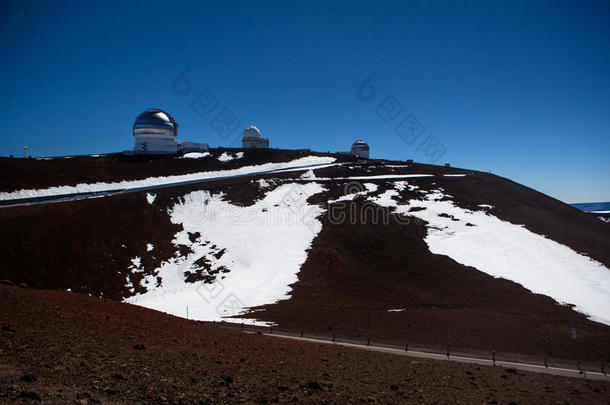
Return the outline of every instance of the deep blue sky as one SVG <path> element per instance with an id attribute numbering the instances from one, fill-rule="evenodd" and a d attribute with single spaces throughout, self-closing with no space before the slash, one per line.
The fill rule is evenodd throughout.
<path id="1" fill-rule="evenodd" d="M 134 118 L 147 107 L 160 107 L 172 113 L 180 125 L 179 139 L 228 146 L 248 124 L 255 124 L 275 147 L 337 151 L 347 149 L 356 138 L 368 140 L 373 157 L 430 161 L 418 147 L 432 134 L 447 150 L 437 163 L 495 172 L 567 202 L 610 201 L 610 1 L 537 2 L 533 1 L 471 1 L 270 3 L 254 2 L 105 2 L 28 1 L 0 1 L 0 49 L 3 56 L 0 68 L 0 155 L 21 155 L 23 144 L 36 156 L 113 152 L 133 148 L 132 126 Z M 225 107 L 240 120 L 240 128 L 228 139 L 221 137 L 209 124 Z M 393 130 L 410 113 L 426 127 L 426 132 L 409 145 Z M 219 103 L 207 118 L 191 109 L 191 101 L 207 88 Z M 375 111 L 388 95 L 404 106 L 401 114 L 388 124 Z M 357 86 L 374 71 L 375 98 L 365 102 L 357 97 Z M 186 70 L 192 89 L 184 96 L 172 90 L 173 81 Z"/>

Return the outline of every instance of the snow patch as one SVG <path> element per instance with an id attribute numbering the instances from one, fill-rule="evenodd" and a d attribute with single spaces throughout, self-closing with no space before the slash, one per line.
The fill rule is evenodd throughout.
<path id="1" fill-rule="evenodd" d="M 257 181 L 259 185 L 259 188 L 266 188 L 270 187 L 270 183 L 265 179 L 261 179 L 257 180 Z"/>
<path id="2" fill-rule="evenodd" d="M 153 204 L 156 198 L 156 194 L 151 193 L 147 193 L 146 196 L 146 197 L 148 204 Z"/>
<path id="3" fill-rule="evenodd" d="M 131 274 L 136 273 L 140 273 L 144 271 L 144 270 L 141 266 L 141 258 L 137 256 L 131 259 L 132 264 L 128 267 L 128 271 L 126 275 L 126 282 L 125 287 L 127 287 L 131 293 L 135 293 L 135 288 L 131 279 Z"/>
<path id="4" fill-rule="evenodd" d="M 187 245 L 193 252 L 164 262 L 154 275 L 148 275 L 142 283 L 149 289 L 146 293 L 129 297 L 124 301 L 184 317 L 188 306 L 189 318 L 201 320 L 219 320 L 224 317 L 242 314 L 251 307 L 272 303 L 289 297 L 290 285 L 298 280 L 297 275 L 307 256 L 307 250 L 322 227 L 321 222 L 317 219 L 325 210 L 319 206 L 307 204 L 306 200 L 311 196 L 326 190 L 317 183 L 298 184 L 292 183 L 282 185 L 266 193 L 265 197 L 249 207 L 241 207 L 225 201 L 223 194 L 211 194 L 206 191 L 195 191 L 184 196 L 170 211 L 171 222 L 182 225 L 183 229 L 174 236 L 174 245 Z M 190 271 L 201 257 L 209 261 L 212 272 L 223 267 L 229 272 L 218 272 L 213 282 L 185 282 L 185 271 Z M 190 236 L 197 232 L 202 236 L 193 242 Z M 156 285 L 157 276 L 162 278 L 161 286 Z M 218 249 L 224 249 L 220 257 Z"/>
<path id="5" fill-rule="evenodd" d="M 378 189 L 378 185 L 371 183 L 364 183 L 363 185 L 365 189 L 360 191 L 356 188 L 350 192 L 336 199 L 327 201 L 328 204 L 331 204 L 342 201 L 350 201 L 354 200 L 357 196 L 361 196 L 376 192 Z M 346 187 L 346 191 L 350 191 Z"/>
<path id="6" fill-rule="evenodd" d="M 202 158 L 210 156 L 210 153 L 208 152 L 188 152 L 190 153 L 186 153 L 181 157 L 184 158 L 190 158 L 195 159 Z"/>
<path id="7" fill-rule="evenodd" d="M 227 152 L 223 152 L 218 158 L 219 161 L 226 162 L 231 160 L 238 159 L 242 158 L 244 156 L 244 152 L 238 152 L 234 154 L 230 154 Z"/>
<path id="8" fill-rule="evenodd" d="M 377 204 L 388 207 L 394 207 L 396 213 L 414 216 L 428 222 L 428 234 L 425 239 L 431 252 L 435 254 L 445 255 L 462 264 L 473 267 L 491 276 L 504 278 L 516 282 L 533 292 L 546 295 L 561 303 L 574 304 L 576 310 L 585 314 L 592 320 L 610 325 L 610 270 L 602 264 L 574 251 L 570 248 L 528 230 L 523 226 L 500 220 L 484 211 L 471 211 L 456 206 L 450 201 L 439 201 L 447 196 L 440 190 L 432 190 L 424 200 L 411 200 L 399 206 L 395 198 L 400 196 L 395 190 L 389 190 L 377 197 L 369 199 Z M 419 211 L 408 211 L 412 207 L 424 208 Z"/>
<path id="9" fill-rule="evenodd" d="M 341 177 L 331 178 L 331 180 L 361 180 L 384 179 L 410 178 L 434 177 L 434 174 L 398 174 L 396 175 L 379 175 L 363 176 Z"/>
<path id="10" fill-rule="evenodd" d="M 311 169 L 309 170 L 300 176 L 301 179 L 308 180 L 312 180 L 316 179 L 316 176 L 313 170 Z"/>

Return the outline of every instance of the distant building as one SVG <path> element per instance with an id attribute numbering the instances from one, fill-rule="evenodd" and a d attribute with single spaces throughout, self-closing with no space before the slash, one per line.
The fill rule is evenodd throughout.
<path id="1" fill-rule="evenodd" d="M 206 143 L 184 142 L 180 142 L 182 143 L 178 143 L 178 150 L 183 153 L 196 152 L 205 152 L 209 150 L 209 145 Z"/>
<path id="2" fill-rule="evenodd" d="M 370 150 L 369 146 L 366 142 L 362 140 L 357 140 L 359 141 L 354 142 L 351 148 L 351 155 L 359 157 L 368 159 Z"/>
<path id="3" fill-rule="evenodd" d="M 370 148 L 368 144 L 363 140 L 358 140 L 353 143 L 350 152 L 344 151 L 340 151 L 336 153 L 340 154 L 351 155 L 355 157 L 368 159 L 370 154 Z"/>
<path id="4" fill-rule="evenodd" d="M 133 130 L 133 134 L 135 138 L 134 152 L 137 154 L 175 154 L 179 152 L 203 152 L 208 150 L 208 144 L 204 143 L 184 142 L 178 143 L 176 139 L 178 135 L 178 124 L 170 114 L 160 109 L 148 109 L 137 117 L 134 123 Z"/>
<path id="5" fill-rule="evenodd" d="M 259 130 L 254 126 L 250 126 L 245 129 L 242 135 L 242 144 L 243 148 L 269 148 L 269 138 L 262 138 Z"/>

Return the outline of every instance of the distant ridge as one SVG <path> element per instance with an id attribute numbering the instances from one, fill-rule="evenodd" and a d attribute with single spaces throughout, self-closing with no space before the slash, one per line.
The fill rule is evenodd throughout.
<path id="1" fill-rule="evenodd" d="M 581 203 L 569 204 L 572 206 L 586 212 L 597 211 L 606 211 L 610 210 L 610 202 L 596 202 L 594 203 Z"/>

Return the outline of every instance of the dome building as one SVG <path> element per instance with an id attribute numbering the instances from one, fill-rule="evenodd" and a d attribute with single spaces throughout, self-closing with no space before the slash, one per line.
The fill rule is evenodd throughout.
<path id="1" fill-rule="evenodd" d="M 137 154 L 170 154 L 194 152 L 203 152 L 208 151 L 209 147 L 207 143 L 184 142 L 178 143 L 176 139 L 178 135 L 178 124 L 170 114 L 160 109 L 148 109 L 136 118 L 133 128 L 133 134 L 135 138 L 134 152 Z"/>
<path id="2" fill-rule="evenodd" d="M 250 126 L 244 130 L 242 136 L 242 148 L 269 148 L 269 138 L 262 138 L 259 130 L 254 126 Z"/>
<path id="3" fill-rule="evenodd" d="M 369 159 L 369 155 L 370 149 L 368 144 L 363 140 L 358 140 L 353 143 L 350 151 L 339 151 L 336 153 L 343 155 L 350 155 L 359 158 Z"/>
<path id="4" fill-rule="evenodd" d="M 176 140 L 178 133 L 178 124 L 170 114 L 160 109 L 148 109 L 137 117 L 133 126 L 133 134 L 135 138 L 134 150 L 136 153 L 151 154 L 175 154 L 178 150 L 178 145 Z"/>
<path id="5" fill-rule="evenodd" d="M 361 158 L 365 158 L 368 159 L 370 150 L 369 146 L 365 141 L 361 140 L 356 140 L 358 141 L 354 142 L 351 148 L 350 154 L 357 157 Z"/>

